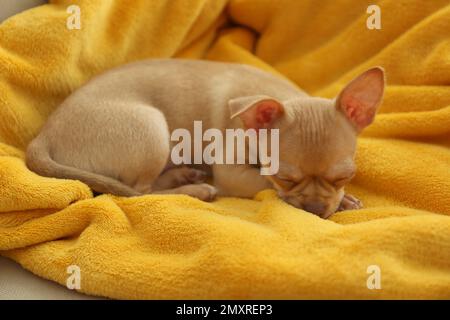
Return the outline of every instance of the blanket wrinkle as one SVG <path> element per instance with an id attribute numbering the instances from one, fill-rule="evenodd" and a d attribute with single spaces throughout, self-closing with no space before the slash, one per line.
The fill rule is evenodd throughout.
<path id="1" fill-rule="evenodd" d="M 66 285 L 68 266 L 78 266 L 81 271 L 81 293 L 119 299 L 324 299 L 450 299 L 450 5 L 447 0 L 318 1 L 312 0 L 159 0 L 119 1 L 81 0 L 76 2 L 81 11 L 81 30 L 66 28 L 67 8 L 73 1 L 52 0 L 49 4 L 31 9 L 10 18 L 0 24 L 0 255 L 13 259 L 38 276 Z M 315 96 L 334 97 L 350 79 L 371 66 L 380 65 L 385 68 L 388 82 L 383 103 L 374 123 L 359 137 L 356 159 L 358 173 L 346 190 L 363 200 L 364 209 L 340 212 L 325 220 L 284 203 L 273 190 L 262 191 L 252 199 L 224 198 L 208 203 L 183 195 L 151 195 L 127 198 L 105 195 L 94 197 L 91 190 L 79 181 L 41 177 L 28 170 L 24 162 L 24 149 L 63 99 L 95 75 L 121 64 L 155 57 L 176 57 L 245 63 L 284 77 Z M 376 4 L 381 8 L 382 29 L 373 31 L 366 28 L 367 6 Z M 371 266 L 377 266 L 381 273 L 381 289 L 368 289 Z"/>

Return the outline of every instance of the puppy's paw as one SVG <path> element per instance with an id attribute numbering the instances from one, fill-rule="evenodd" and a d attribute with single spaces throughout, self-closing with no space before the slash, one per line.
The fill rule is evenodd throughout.
<path id="1" fill-rule="evenodd" d="M 161 175 L 154 183 L 154 190 L 162 190 L 176 188 L 184 185 L 195 184 L 203 183 L 207 178 L 207 173 L 203 171 L 188 167 L 177 167 L 168 170 Z"/>
<path id="2" fill-rule="evenodd" d="M 194 183 L 192 184 L 202 183 L 206 181 L 207 177 L 207 173 L 204 171 L 192 168 L 186 168 L 185 172 L 184 173 L 186 181 L 188 181 L 188 183 Z"/>
<path id="3" fill-rule="evenodd" d="M 191 184 L 197 184 L 205 182 L 207 177 L 207 173 L 201 170 L 196 169 L 188 167 L 179 167 L 181 168 L 176 168 L 169 171 L 168 170 L 168 174 L 171 174 L 173 179 L 172 186 L 179 186 Z"/>
<path id="4" fill-rule="evenodd" d="M 349 194 L 345 194 L 337 211 L 352 210 L 361 209 L 363 206 L 362 202 L 360 200 L 353 196 Z"/>
<path id="5" fill-rule="evenodd" d="M 209 202 L 214 200 L 217 194 L 217 189 L 213 186 L 205 183 L 201 183 L 199 184 L 195 184 L 185 185 L 181 187 L 177 188 L 182 192 L 180 193 L 186 194 L 199 199 L 203 201 L 205 201 Z"/>
<path id="6" fill-rule="evenodd" d="M 210 202 L 214 200 L 216 196 L 218 191 L 217 188 L 211 185 L 204 183 L 201 184 L 195 185 L 201 188 L 199 193 L 197 197 L 198 198 L 201 200 Z"/>

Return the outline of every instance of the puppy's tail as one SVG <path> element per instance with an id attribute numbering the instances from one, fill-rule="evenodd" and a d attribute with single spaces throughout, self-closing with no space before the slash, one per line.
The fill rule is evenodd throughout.
<path id="1" fill-rule="evenodd" d="M 26 163 L 29 169 L 43 176 L 67 179 L 79 180 L 83 182 L 96 192 L 113 194 L 120 196 L 133 196 L 142 195 L 139 192 L 115 179 L 98 174 L 82 170 L 77 168 L 64 165 L 58 163 L 51 158 L 45 139 L 41 137 L 37 137 L 30 144 L 27 149 L 26 156 Z"/>

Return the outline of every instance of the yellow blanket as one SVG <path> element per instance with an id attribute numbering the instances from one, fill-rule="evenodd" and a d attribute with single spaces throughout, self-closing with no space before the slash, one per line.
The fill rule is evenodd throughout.
<path id="1" fill-rule="evenodd" d="M 271 1 L 267 0 L 164 0 L 154 1 L 52 0 L 51 4 L 29 10 L 0 24 L 0 254 L 12 258 L 39 276 L 66 284 L 69 265 L 79 266 L 81 273 L 81 292 L 115 298 L 444 298 L 450 299 L 450 8 L 447 0 L 324 1 L 308 0 Z M 333 97 L 348 80 L 370 66 L 383 65 L 387 72 L 388 85 L 384 102 L 375 122 L 360 139 L 357 157 L 358 173 L 348 190 L 363 200 L 366 209 L 338 213 L 326 221 L 283 203 L 269 190 L 262 192 L 253 200 L 222 198 L 210 204 L 185 196 L 150 195 L 132 198 L 121 198 L 104 195 L 93 198 L 90 188 L 80 182 L 39 177 L 27 169 L 23 160 L 23 151 L 48 116 L 63 99 L 92 76 L 114 66 L 138 59 L 174 56 L 248 63 L 288 77 L 312 94 Z M 375 2 L 381 9 L 381 30 L 366 28 L 367 7 Z M 67 19 L 74 14 L 65 10 L 75 2 L 81 8 L 81 29 L 67 29 Z M 382 289 L 372 289 L 379 279 Z"/>

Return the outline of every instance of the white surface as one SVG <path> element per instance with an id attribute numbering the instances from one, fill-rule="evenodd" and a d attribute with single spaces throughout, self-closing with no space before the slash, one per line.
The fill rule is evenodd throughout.
<path id="1" fill-rule="evenodd" d="M 41 5 L 45 3 L 47 3 L 47 1 L 43 0 L 0 0 L 0 23 L 7 18 L 18 13 L 33 7 Z"/>
<path id="2" fill-rule="evenodd" d="M 73 300 L 98 299 L 98 298 L 87 296 L 68 289 L 58 284 L 38 277 L 23 268 L 18 264 L 4 257 L 0 257 L 0 300 Z"/>

